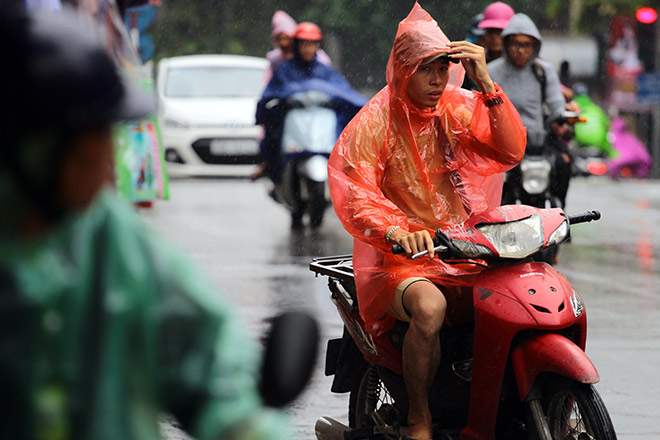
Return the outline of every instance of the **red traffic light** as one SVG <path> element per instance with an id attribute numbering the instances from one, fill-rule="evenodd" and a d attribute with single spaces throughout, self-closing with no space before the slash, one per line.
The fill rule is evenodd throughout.
<path id="1" fill-rule="evenodd" d="M 658 15 L 655 9 L 650 7 L 641 7 L 637 9 L 635 16 L 637 20 L 642 23 L 647 24 L 654 23 L 657 19 Z"/>

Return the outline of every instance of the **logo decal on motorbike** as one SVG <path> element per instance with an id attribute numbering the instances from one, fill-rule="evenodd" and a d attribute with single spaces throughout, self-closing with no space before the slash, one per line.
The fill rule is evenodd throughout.
<path id="1" fill-rule="evenodd" d="M 544 274 L 543 273 L 539 273 L 531 272 L 532 273 L 528 273 L 522 274 L 521 273 L 520 278 L 524 278 L 532 276 L 544 276 Z"/>

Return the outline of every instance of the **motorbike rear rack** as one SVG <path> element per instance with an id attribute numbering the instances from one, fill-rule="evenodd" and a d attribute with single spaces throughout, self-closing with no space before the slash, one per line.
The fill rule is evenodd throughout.
<path id="1" fill-rule="evenodd" d="M 324 275 L 342 280 L 343 281 L 354 282 L 354 277 L 352 259 L 352 254 L 314 258 L 310 264 L 309 269 L 319 275 Z"/>

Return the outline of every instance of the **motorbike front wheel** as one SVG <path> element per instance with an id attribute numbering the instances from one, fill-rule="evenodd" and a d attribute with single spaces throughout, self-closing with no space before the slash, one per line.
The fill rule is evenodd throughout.
<path id="1" fill-rule="evenodd" d="M 557 378 L 548 386 L 544 400 L 546 416 L 552 440 L 616 440 L 616 434 L 610 417 L 602 399 L 593 385 L 577 383 L 578 382 Z"/>

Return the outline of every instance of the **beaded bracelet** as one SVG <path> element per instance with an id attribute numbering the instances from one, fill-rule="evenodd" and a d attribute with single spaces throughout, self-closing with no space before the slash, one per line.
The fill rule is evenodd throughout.
<path id="1" fill-rule="evenodd" d="M 385 239 L 387 243 L 390 243 L 390 239 L 394 231 L 395 231 L 401 227 L 399 226 L 394 226 L 390 231 L 386 233 Z"/>

